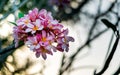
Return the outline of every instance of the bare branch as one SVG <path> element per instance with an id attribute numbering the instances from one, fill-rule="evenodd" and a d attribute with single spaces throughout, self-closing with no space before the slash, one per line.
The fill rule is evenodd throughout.
<path id="1" fill-rule="evenodd" d="M 73 63 L 75 58 L 80 51 L 82 51 L 82 49 L 88 45 L 90 43 L 96 39 L 102 34 L 108 30 L 109 29 L 106 29 L 102 31 L 96 35 L 91 39 L 90 39 L 83 45 L 71 56 L 69 60 L 71 62 L 67 63 L 67 66 L 63 69 L 65 70 L 59 72 L 62 72 L 60 74 L 62 75 L 64 71 L 68 70 L 69 66 L 70 68 L 72 64 Z M 62 67 L 64 67 L 63 65 Z M 62 68 L 60 69 L 62 70 Z"/>
<path id="2" fill-rule="evenodd" d="M 88 35 L 88 39 L 86 40 L 89 40 L 90 39 L 94 29 L 96 26 L 99 18 L 104 16 L 109 12 L 112 10 L 115 5 L 116 1 L 114 2 L 113 2 L 109 8 L 103 13 L 97 15 L 95 18 L 93 25 L 92 25 Z M 100 9 L 100 8 L 99 7 L 99 9 Z M 99 13 L 99 10 L 98 11 Z"/>
<path id="3" fill-rule="evenodd" d="M 119 42 L 119 37 L 117 37 L 112 49 L 112 50 L 109 56 L 108 55 L 108 59 L 107 59 L 103 68 L 99 73 L 95 74 L 96 75 L 102 75 L 106 70 L 108 68 L 111 61 L 116 50 L 117 46 Z M 118 31 L 118 33 L 119 33 L 119 32 Z M 119 36 L 119 35 L 118 34 L 118 36 Z"/>

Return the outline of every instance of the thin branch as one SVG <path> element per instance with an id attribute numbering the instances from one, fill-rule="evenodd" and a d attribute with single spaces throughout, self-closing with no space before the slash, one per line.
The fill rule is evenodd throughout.
<path id="1" fill-rule="evenodd" d="M 11 45 L 5 48 L 0 51 L 0 71 L 3 66 L 4 61 L 5 62 L 7 57 L 15 51 L 15 49 L 19 48 L 20 47 L 24 45 L 22 44 L 21 44 L 16 48 L 15 48 L 14 44 Z"/>
<path id="2" fill-rule="evenodd" d="M 21 44 L 17 47 L 16 48 L 14 44 L 11 45 L 5 48 L 0 51 L 0 55 L 4 55 L 3 54 L 8 52 L 12 50 L 14 50 L 22 46 L 24 44 Z"/>
<path id="3" fill-rule="evenodd" d="M 70 68 L 72 64 L 73 63 L 75 58 L 78 54 L 81 50 L 82 52 L 82 49 L 88 45 L 90 43 L 96 39 L 102 34 L 108 30 L 109 29 L 106 29 L 102 31 L 96 35 L 91 39 L 90 39 L 83 45 L 71 56 L 69 60 L 71 62 L 67 63 L 67 65 L 64 69 L 63 71 L 61 67 L 62 72 L 61 70 L 60 72 L 62 73 L 60 73 L 61 75 L 65 72 L 64 71 L 68 70 L 69 66 Z M 62 67 L 63 67 L 63 66 L 62 65 Z"/>
<path id="4" fill-rule="evenodd" d="M 91 27 L 90 31 L 88 35 L 88 39 L 86 40 L 89 40 L 90 39 L 94 29 L 96 27 L 99 17 L 101 17 L 101 15 L 102 15 L 100 11 L 101 11 L 101 8 L 102 0 L 99 0 L 99 3 L 97 13 L 98 13 L 96 17 L 94 19 L 93 25 Z M 89 45 L 89 44 L 88 43 L 88 45 Z"/>
<path id="5" fill-rule="evenodd" d="M 0 21 L 4 19 L 8 16 L 9 16 L 9 14 L 13 13 L 17 10 L 28 2 L 28 0 L 23 0 L 22 3 L 21 3 L 16 7 L 10 11 L 6 12 L 3 16 L 4 17 L 0 18 Z"/>
<path id="6" fill-rule="evenodd" d="M 111 47 L 114 36 L 114 32 L 111 37 L 110 41 L 107 52 L 106 57 L 107 58 L 110 51 L 110 47 Z M 119 17 L 116 18 L 118 18 L 116 23 L 115 26 L 117 27 L 119 24 Z M 118 16 L 118 13 L 115 14 Z"/>
<path id="7" fill-rule="evenodd" d="M 102 75 L 106 70 L 108 68 L 111 61 L 116 50 L 117 46 L 119 42 L 119 37 L 117 37 L 112 49 L 112 50 L 109 56 L 108 55 L 108 59 L 107 59 L 103 68 L 99 73 L 95 74 L 96 75 Z M 119 32 L 118 31 L 118 33 L 119 33 Z M 119 36 L 119 35 L 118 34 L 118 36 Z"/>
<path id="8" fill-rule="evenodd" d="M 65 63 L 64 61 L 65 59 L 65 54 L 63 54 L 61 63 L 59 73 L 59 75 L 62 75 L 62 70 L 63 72 L 62 68 Z"/>
<path id="9" fill-rule="evenodd" d="M 88 39 L 86 40 L 89 40 L 90 39 L 94 29 L 95 28 L 97 24 L 97 20 L 101 17 L 106 15 L 107 13 L 111 11 L 114 6 L 116 2 L 117 1 L 113 2 L 109 8 L 103 13 L 99 14 L 95 17 L 95 20 L 90 30 L 88 35 Z M 100 10 L 100 7 L 99 8 Z M 98 12 L 99 12 L 99 11 L 98 10 Z"/>
<path id="10" fill-rule="evenodd" d="M 107 58 L 110 52 L 110 48 L 111 48 L 114 36 L 114 33 L 113 33 L 110 40 L 107 52 L 105 57 Z M 106 59 L 105 58 L 105 60 L 106 60 Z"/>

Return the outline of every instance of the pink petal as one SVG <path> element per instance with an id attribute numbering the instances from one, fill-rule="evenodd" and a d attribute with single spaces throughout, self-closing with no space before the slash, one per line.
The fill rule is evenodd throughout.
<path id="1" fill-rule="evenodd" d="M 63 37 L 61 37 L 57 39 L 58 44 L 59 43 L 63 43 L 62 38 Z"/>
<path id="2" fill-rule="evenodd" d="M 58 44 L 57 46 L 57 50 L 63 52 L 64 51 L 61 46 L 63 44 Z"/>
<path id="3" fill-rule="evenodd" d="M 27 27 L 32 28 L 34 27 L 34 24 L 33 26 L 30 22 L 27 26 Z"/>
<path id="4" fill-rule="evenodd" d="M 40 10 L 39 14 L 46 14 L 48 12 L 44 9 Z"/>
<path id="5" fill-rule="evenodd" d="M 18 22 L 17 25 L 23 25 L 25 23 L 23 22 Z"/>
<path id="6" fill-rule="evenodd" d="M 40 27 L 39 25 L 39 30 L 41 30 L 45 27 L 42 25 Z"/>
<path id="7" fill-rule="evenodd" d="M 45 38 L 46 37 L 46 33 L 43 29 L 42 31 L 42 37 Z"/>
<path id="8" fill-rule="evenodd" d="M 36 38 L 39 42 L 41 40 L 42 36 L 40 34 L 36 34 Z"/>
<path id="9" fill-rule="evenodd" d="M 31 47 L 30 45 L 30 50 L 34 50 L 35 46 L 33 44 Z"/>
<path id="10" fill-rule="evenodd" d="M 47 39 L 47 40 L 51 40 L 52 42 L 53 38 L 52 36 L 48 36 Z"/>
<path id="11" fill-rule="evenodd" d="M 40 24 L 40 19 L 37 19 L 35 23 L 37 24 L 35 25 L 40 25 L 41 23 Z"/>
<path id="12" fill-rule="evenodd" d="M 47 12 L 45 9 L 43 9 L 39 12 L 39 16 L 38 16 L 40 19 L 45 20 Z"/>
<path id="13" fill-rule="evenodd" d="M 32 37 L 28 37 L 28 39 L 27 37 L 28 41 L 32 42 L 30 43 L 34 42 L 34 38 Z"/>
<path id="14" fill-rule="evenodd" d="M 52 32 L 50 32 L 51 36 L 54 37 L 55 37 L 55 34 Z"/>
<path id="15" fill-rule="evenodd" d="M 33 40 L 34 38 L 34 42 L 37 42 L 36 36 L 34 36 Z"/>
<path id="16" fill-rule="evenodd" d="M 63 41 L 61 42 L 66 42 L 65 39 L 65 38 L 60 39 Z"/>
<path id="17" fill-rule="evenodd" d="M 73 37 L 69 37 L 69 39 L 72 43 L 73 42 L 75 41 Z"/>
<path id="18" fill-rule="evenodd" d="M 42 56 L 45 61 L 47 57 L 45 53 L 42 53 Z"/>
<path id="19" fill-rule="evenodd" d="M 39 52 L 35 52 L 37 53 L 35 54 L 37 58 L 40 57 L 40 53 Z"/>
<path id="20" fill-rule="evenodd" d="M 28 14 L 30 18 L 30 20 L 35 21 L 38 15 L 38 9 L 36 8 L 34 9 L 29 11 L 29 14 Z"/>
<path id="21" fill-rule="evenodd" d="M 39 43 L 36 47 L 36 49 L 40 48 L 40 47 Z"/>
<path id="22" fill-rule="evenodd" d="M 62 44 L 62 49 L 66 49 L 67 47 L 67 45 L 66 44 Z"/>
<path id="23" fill-rule="evenodd" d="M 52 55 L 54 54 L 50 51 L 46 52 L 51 55 Z"/>
<path id="24" fill-rule="evenodd" d="M 34 8 L 33 11 L 35 15 L 36 17 L 38 13 L 38 9 L 36 8 Z"/>
<path id="25" fill-rule="evenodd" d="M 51 21 L 52 24 L 58 24 L 58 21 L 56 20 Z"/>
<path id="26" fill-rule="evenodd" d="M 31 32 L 32 30 L 33 29 L 29 29 L 29 28 L 24 31 L 26 32 Z"/>
<path id="27" fill-rule="evenodd" d="M 30 45 L 32 43 L 30 41 L 26 41 L 25 43 L 26 45 Z"/>
<path id="28" fill-rule="evenodd" d="M 51 46 L 49 45 L 45 47 L 46 49 L 50 51 L 51 50 Z"/>
<path id="29" fill-rule="evenodd" d="M 69 47 L 66 47 L 65 51 L 68 52 L 69 51 Z"/>
<path id="30" fill-rule="evenodd" d="M 33 34 L 37 31 L 32 31 L 31 33 Z"/>
<path id="31" fill-rule="evenodd" d="M 52 13 L 50 12 L 48 12 L 49 19 L 52 20 L 53 20 Z"/>
<path id="32" fill-rule="evenodd" d="M 56 48 L 56 47 L 52 46 L 52 49 L 55 53 L 57 49 Z"/>
<path id="33" fill-rule="evenodd" d="M 63 30 L 63 34 L 66 35 L 68 35 L 68 29 L 64 29 L 66 30 Z"/>

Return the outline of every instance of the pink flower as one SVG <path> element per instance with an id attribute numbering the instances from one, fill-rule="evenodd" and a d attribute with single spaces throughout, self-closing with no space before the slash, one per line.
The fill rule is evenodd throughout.
<path id="1" fill-rule="evenodd" d="M 42 34 L 40 42 L 41 47 L 42 46 L 46 46 L 52 43 L 53 40 L 54 42 L 52 35 L 51 37 L 48 33 L 47 35 L 46 33 L 43 29 Z"/>
<path id="2" fill-rule="evenodd" d="M 30 10 L 28 16 L 29 16 L 31 21 L 33 22 L 36 21 L 37 17 L 38 19 L 38 9 L 36 8 L 32 9 L 34 10 Z"/>
<path id="3" fill-rule="evenodd" d="M 57 20 L 51 20 L 53 21 L 49 22 L 47 27 L 51 29 L 57 29 L 61 30 L 63 27 L 63 25 L 59 24 Z"/>
<path id="4" fill-rule="evenodd" d="M 27 37 L 27 36 L 22 27 L 23 26 L 16 26 L 12 29 L 14 29 L 13 32 L 14 33 L 13 36 L 15 39 L 15 47 L 17 47 L 20 40 L 22 41 L 26 40 L 25 37 Z"/>
<path id="5" fill-rule="evenodd" d="M 45 34 L 47 33 L 43 30 L 41 34 L 37 34 L 36 36 L 38 41 L 39 39 L 40 48 L 38 49 L 36 49 L 36 57 L 39 57 L 41 54 L 43 58 L 46 59 L 47 58 L 46 54 L 54 55 L 53 54 L 51 50 L 53 49 L 55 52 L 55 47 L 51 45 L 53 44 L 50 44 L 54 41 L 52 36 L 48 35 L 50 34 Z"/>
<path id="6" fill-rule="evenodd" d="M 48 54 L 52 55 L 54 54 L 50 51 L 46 49 L 44 48 L 46 47 L 41 47 L 41 48 L 36 50 L 36 57 L 40 57 L 40 54 L 43 58 L 44 59 L 46 60 L 47 56 L 46 54 Z"/>
<path id="7" fill-rule="evenodd" d="M 41 25 L 41 21 L 38 19 L 34 22 L 32 23 L 34 24 L 30 24 L 26 26 L 28 27 L 25 32 L 31 32 L 33 34 L 38 30 L 42 30 L 43 29 L 43 25 Z"/>
<path id="8" fill-rule="evenodd" d="M 51 14 L 51 12 L 47 12 L 45 9 L 42 9 L 39 13 L 38 15 L 39 19 L 44 20 L 44 21 L 47 20 L 53 20 L 53 18 Z"/>
<path id="9" fill-rule="evenodd" d="M 39 43 L 43 48 L 44 46 L 47 50 L 51 51 L 51 50 L 55 51 L 57 49 L 51 44 L 54 43 L 55 39 L 54 41 L 55 37 L 54 37 L 48 33 L 45 33 L 47 32 L 43 30 L 41 34 L 37 34 L 36 36 L 39 41 Z"/>
<path id="10" fill-rule="evenodd" d="M 22 19 L 17 20 L 17 25 L 21 25 L 25 26 L 29 25 L 31 21 L 30 22 L 30 17 L 28 15 L 24 15 L 26 16 L 21 18 Z"/>
<path id="11" fill-rule="evenodd" d="M 51 12 L 48 12 L 44 9 L 43 9 L 39 12 L 38 17 L 41 21 L 41 24 L 45 26 L 43 27 L 47 27 L 49 23 L 53 20 L 53 17 L 51 16 Z"/>
<path id="12" fill-rule="evenodd" d="M 57 48 L 58 50 L 63 52 L 65 50 L 67 53 L 69 49 L 69 44 L 70 40 L 72 42 L 74 42 L 74 39 L 71 37 L 66 35 L 68 35 L 68 29 L 65 30 L 62 30 L 64 31 L 60 34 L 62 35 L 59 35 L 58 39 L 57 37 L 57 44 L 58 42 Z"/>
<path id="13" fill-rule="evenodd" d="M 58 39 L 58 43 L 57 48 L 58 50 L 63 52 L 65 50 L 67 53 L 69 49 L 69 44 L 70 40 L 72 42 L 74 42 L 74 39 L 72 37 L 68 36 L 63 36 L 65 37 L 59 37 Z"/>
<path id="14" fill-rule="evenodd" d="M 30 46 L 31 51 L 32 50 L 40 48 L 40 46 L 39 42 L 36 37 L 28 37 L 26 42 L 26 46 L 27 44 L 29 48 Z"/>
<path id="15" fill-rule="evenodd" d="M 18 20 L 17 21 L 17 25 L 19 26 L 14 27 L 13 30 L 13 35 L 15 39 L 15 47 L 17 47 L 19 42 L 22 41 L 31 49 L 29 50 L 33 50 L 36 54 L 36 57 L 38 57 L 42 56 L 44 60 L 45 59 L 47 58 L 47 54 L 52 55 L 53 55 L 53 52 L 59 51 L 64 52 L 64 51 L 68 52 L 69 48 L 69 42 L 74 42 L 74 41 L 73 37 L 69 36 L 68 35 L 68 29 L 62 29 L 65 27 L 56 20 L 54 20 L 51 14 L 51 12 L 48 12 L 44 9 L 43 9 L 39 12 L 37 8 L 34 9 L 28 12 L 28 14 Z"/>

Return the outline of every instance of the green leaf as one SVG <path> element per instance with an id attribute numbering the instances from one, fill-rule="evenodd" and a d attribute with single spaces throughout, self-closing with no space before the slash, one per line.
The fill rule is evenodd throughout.
<path id="1" fill-rule="evenodd" d="M 24 43 L 24 41 L 19 41 L 19 45 L 23 45 Z"/>
<path id="2" fill-rule="evenodd" d="M 8 22 L 16 26 L 18 25 L 14 22 L 10 22 L 10 21 Z"/>
<path id="3" fill-rule="evenodd" d="M 24 14 L 21 12 L 18 13 L 18 18 L 20 18 L 24 17 Z"/>

